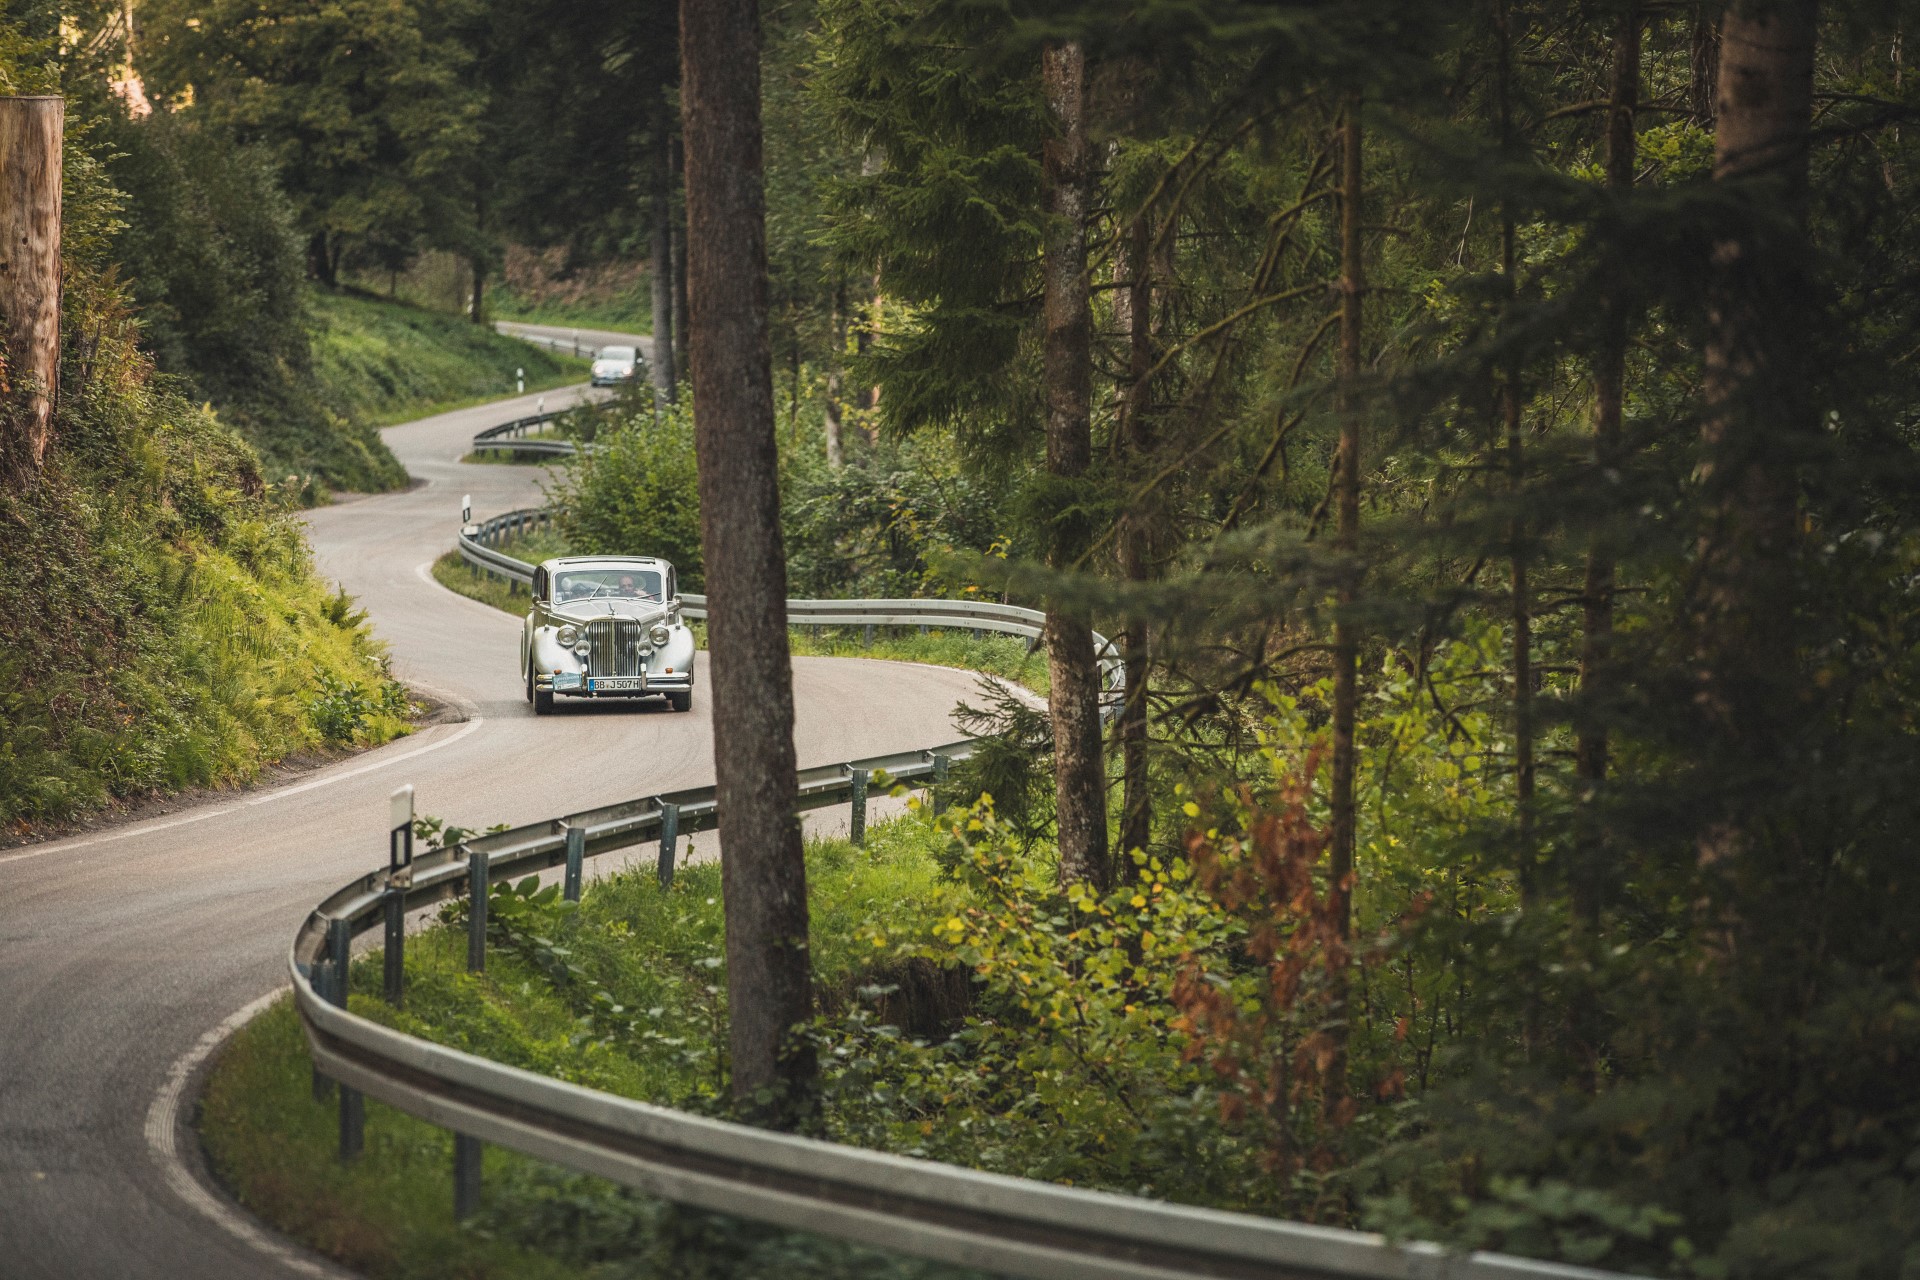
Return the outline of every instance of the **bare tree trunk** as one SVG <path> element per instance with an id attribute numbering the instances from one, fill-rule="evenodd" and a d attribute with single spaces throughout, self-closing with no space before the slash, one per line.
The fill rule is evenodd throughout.
<path id="1" fill-rule="evenodd" d="M 650 366 L 651 380 L 656 395 L 671 403 L 677 398 L 678 371 L 675 359 L 675 347 L 678 336 L 673 311 L 676 266 L 673 259 L 672 152 L 667 108 L 664 100 L 656 104 L 649 205 L 652 338 Z"/>
<path id="2" fill-rule="evenodd" d="M 1707 522 L 1698 553 L 1701 701 L 1739 790 L 1709 822 L 1699 850 L 1705 863 L 1736 856 L 1747 846 L 1748 804 L 1782 782 L 1791 712 L 1798 700 L 1794 668 L 1794 555 L 1797 539 L 1798 480 L 1795 458 L 1815 428 L 1801 343 L 1810 291 L 1805 224 L 1817 0 L 1747 0 L 1729 5 L 1722 19 L 1714 178 L 1742 195 L 1741 222 L 1715 245 L 1705 354 L 1702 483 Z"/>
<path id="3" fill-rule="evenodd" d="M 1703 8 L 1695 17 L 1691 31 L 1689 105 L 1695 123 L 1706 128 L 1714 128 L 1719 80 L 1721 34 L 1718 16 Z"/>
<path id="4" fill-rule="evenodd" d="M 1355 91 L 1345 104 L 1340 211 L 1341 257 L 1339 344 L 1337 362 L 1339 435 L 1336 548 L 1348 560 L 1338 592 L 1340 608 L 1334 626 L 1332 737 L 1333 741 L 1329 885 L 1338 937 L 1343 942 L 1350 936 L 1357 811 L 1355 802 L 1358 633 L 1351 613 L 1359 595 L 1360 573 L 1358 564 L 1362 410 L 1357 384 L 1361 374 L 1365 276 L 1361 219 L 1364 191 L 1362 101 Z M 1325 1112 L 1331 1117 L 1343 1110 L 1346 1094 L 1347 1037 L 1345 1019 L 1346 984 L 1344 967 L 1340 968 L 1332 1003 L 1335 1052 L 1326 1073 Z"/>
<path id="5" fill-rule="evenodd" d="M 1531 601 L 1529 575 L 1530 532 L 1523 508 L 1527 471 L 1523 416 L 1522 368 L 1517 360 L 1508 360 L 1502 373 L 1500 396 L 1509 478 L 1509 499 L 1515 504 L 1509 524 L 1510 604 L 1512 643 L 1516 834 L 1519 847 L 1520 885 L 1524 900 L 1537 891 L 1537 853 L 1534 828 L 1535 785 L 1536 781 Z M 1510 7 L 1502 0 L 1495 13 L 1499 39 L 1499 63 L 1496 88 L 1500 143 L 1509 163 L 1515 159 L 1516 144 L 1511 109 L 1512 39 Z M 1502 278 L 1510 304 L 1517 298 L 1516 227 L 1510 208 L 1503 207 L 1500 244 Z"/>
<path id="6" fill-rule="evenodd" d="M 1605 783 L 1609 763 L 1609 734 L 1602 718 L 1610 690 L 1609 660 L 1613 639 L 1615 561 L 1604 532 L 1592 537 L 1585 568 L 1580 685 L 1586 707 L 1576 734 L 1575 772 L 1589 793 Z M 1637 109 L 1642 15 L 1636 3 L 1620 14 L 1613 41 L 1605 163 L 1608 188 L 1619 194 L 1634 186 L 1636 155 L 1635 113 Z M 1602 476 L 1612 471 L 1620 462 L 1627 342 L 1626 318 L 1615 305 L 1603 304 L 1603 332 L 1594 363 L 1594 457 Z M 1597 867 L 1582 867 L 1575 873 L 1572 894 L 1577 914 L 1591 923 L 1599 914 Z"/>
<path id="7" fill-rule="evenodd" d="M 669 226 L 671 239 L 672 315 L 671 325 L 674 344 L 674 366 L 677 379 L 691 382 L 693 376 L 689 329 L 688 281 L 688 231 L 687 212 L 683 206 L 678 216 L 669 216 Z M 683 136 L 676 132 L 673 136 L 671 154 L 673 173 L 684 188 L 685 158 Z"/>
<path id="8" fill-rule="evenodd" d="M 1091 462 L 1091 309 L 1086 257 L 1086 222 L 1089 201 L 1090 151 L 1086 134 L 1085 52 L 1077 42 L 1049 43 L 1042 52 L 1043 86 L 1051 128 L 1042 161 L 1048 226 L 1043 254 L 1043 362 L 1047 407 L 1046 462 L 1049 473 L 1065 487 L 1085 476 Z M 1104 890 L 1110 883 L 1097 664 L 1088 619 L 1049 601 L 1044 627 L 1051 683 L 1049 703 L 1055 750 L 1059 874 L 1063 882 L 1084 881 Z M 1060 571 L 1078 567 L 1088 541 L 1080 517 L 1061 515 L 1053 526 L 1048 563 Z"/>
<path id="9" fill-rule="evenodd" d="M 830 347 L 825 393 L 825 427 L 827 459 L 830 467 L 837 469 L 844 465 L 843 420 L 843 385 L 845 349 L 847 338 L 847 298 L 844 278 L 836 281 L 832 297 L 832 311 L 830 323 Z"/>
<path id="10" fill-rule="evenodd" d="M 689 295 L 700 299 L 690 331 L 703 548 L 709 589 L 709 640 L 728 972 L 732 1089 L 736 1108 L 767 1123 L 791 1127 L 810 1110 L 816 1065 L 809 1045 L 792 1033 L 812 1012 L 806 873 L 798 818 L 791 665 L 785 621 L 786 571 L 781 537 L 769 330 L 760 80 L 761 36 L 757 0 L 681 0 L 682 60 L 687 177 Z"/>
<path id="11" fill-rule="evenodd" d="M 23 481 L 37 474 L 45 458 L 58 401 L 62 278 L 61 241 L 64 99 L 51 97 L 0 97 L 0 340 L 4 341 L 0 371 L 0 428 L 5 434 L 5 462 Z"/>
<path id="12" fill-rule="evenodd" d="M 472 276 L 472 292 L 470 302 L 469 317 L 471 324 L 484 324 L 484 283 L 486 275 L 486 263 L 482 254 L 476 253 L 470 258 L 470 268 Z"/>
<path id="13" fill-rule="evenodd" d="M 1122 472 L 1130 493 L 1143 477 L 1154 448 L 1148 373 L 1154 357 L 1152 241 L 1152 213 L 1143 209 L 1130 228 L 1115 265 L 1125 273 L 1115 300 L 1116 317 L 1128 335 L 1128 379 L 1119 408 L 1120 430 L 1127 465 Z M 1122 859 L 1120 874 L 1126 874 L 1126 858 L 1149 845 L 1151 834 L 1151 796 L 1148 763 L 1148 694 L 1151 666 L 1150 633 L 1145 623 L 1134 621 L 1122 631 L 1121 645 L 1126 677 L 1126 700 L 1119 713 L 1117 729 L 1122 759 L 1123 797 L 1118 849 Z M 1126 581 L 1144 581 L 1151 575 L 1151 497 L 1133 494 L 1129 508 L 1122 514 L 1119 547 L 1120 573 Z"/>

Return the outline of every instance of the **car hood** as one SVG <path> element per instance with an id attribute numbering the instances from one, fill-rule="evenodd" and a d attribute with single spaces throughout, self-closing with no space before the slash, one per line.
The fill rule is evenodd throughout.
<path id="1" fill-rule="evenodd" d="M 595 618 L 614 617 L 630 618 L 645 625 L 658 621 L 668 621 L 671 610 L 667 604 L 627 599 L 607 598 L 571 602 L 551 609 L 552 617 L 557 621 L 583 625 Z"/>

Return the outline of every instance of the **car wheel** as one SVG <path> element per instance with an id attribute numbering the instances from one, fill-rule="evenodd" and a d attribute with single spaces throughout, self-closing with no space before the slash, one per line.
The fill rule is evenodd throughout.
<path id="1" fill-rule="evenodd" d="M 533 670 L 531 663 L 528 668 L 527 683 L 528 697 L 537 716 L 552 714 L 554 707 L 554 696 L 552 692 L 539 690 L 535 684 Z"/>
<path id="2" fill-rule="evenodd" d="M 535 689 L 533 670 L 530 661 L 525 672 L 525 699 L 528 703 L 532 703 L 534 699 Z"/>
<path id="3" fill-rule="evenodd" d="M 686 712 L 690 710 L 692 705 L 692 692 L 688 691 L 683 693 L 673 693 L 668 695 L 669 705 L 674 712 Z"/>

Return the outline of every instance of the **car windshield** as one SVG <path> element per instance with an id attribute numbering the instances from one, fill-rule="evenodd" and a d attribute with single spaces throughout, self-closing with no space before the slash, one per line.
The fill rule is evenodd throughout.
<path id="1" fill-rule="evenodd" d="M 633 347 L 609 346 L 601 349 L 598 358 L 602 360 L 626 363 L 632 363 L 636 357 L 636 352 Z"/>
<path id="2" fill-rule="evenodd" d="M 662 574 L 656 570 L 637 568 L 599 568 L 590 570 L 561 571 L 554 576 L 553 601 L 557 603 L 594 599 L 631 599 L 658 602 L 662 599 Z"/>

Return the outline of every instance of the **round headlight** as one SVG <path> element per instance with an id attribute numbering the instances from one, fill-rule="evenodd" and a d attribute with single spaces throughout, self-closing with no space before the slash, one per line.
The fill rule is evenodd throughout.
<path id="1" fill-rule="evenodd" d="M 649 638 L 656 648 L 663 646 L 669 641 L 670 631 L 667 625 L 663 623 L 657 623 L 650 629 Z"/>
<path id="2" fill-rule="evenodd" d="M 559 628 L 557 635 L 558 643 L 563 647 L 572 647 L 579 637 L 578 629 L 571 625 L 564 625 Z"/>

